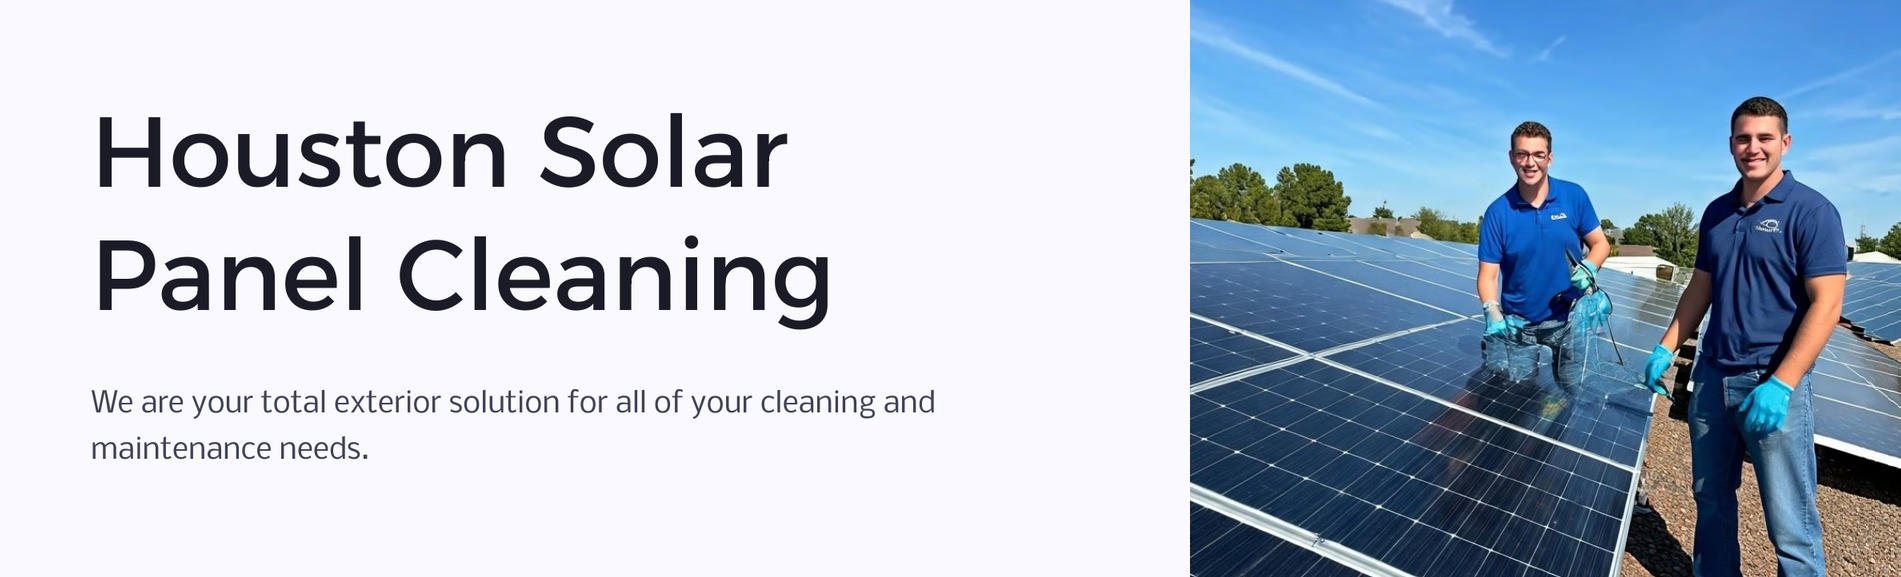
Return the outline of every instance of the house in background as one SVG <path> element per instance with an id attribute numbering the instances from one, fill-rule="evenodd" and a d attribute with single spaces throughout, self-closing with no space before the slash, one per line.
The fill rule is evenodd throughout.
<path id="1" fill-rule="evenodd" d="M 1386 236 L 1401 236 L 1431 239 L 1418 232 L 1419 220 L 1410 218 L 1398 219 L 1364 218 L 1351 218 L 1349 222 L 1349 232 L 1355 234 L 1369 234 L 1376 224 L 1383 225 Z"/>
<path id="2" fill-rule="evenodd" d="M 1876 251 L 1855 253 L 1850 260 L 1854 262 L 1901 263 L 1901 259 L 1896 259 L 1884 253 Z"/>
<path id="3" fill-rule="evenodd" d="M 1606 259 L 1603 268 L 1621 271 L 1642 277 L 1675 282 L 1687 282 L 1687 276 L 1677 274 L 1678 265 L 1656 256 L 1654 247 L 1642 245 L 1620 245 L 1616 247 L 1616 255 Z"/>

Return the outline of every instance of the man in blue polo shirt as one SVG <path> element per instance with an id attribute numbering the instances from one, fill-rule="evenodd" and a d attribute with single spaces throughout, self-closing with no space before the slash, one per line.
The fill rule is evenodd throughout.
<path id="1" fill-rule="evenodd" d="M 1554 375 L 1567 392 L 1577 386 L 1567 377 L 1573 364 L 1583 359 L 1564 339 L 1571 302 L 1578 298 L 1609 254 L 1610 246 L 1586 192 L 1577 184 L 1549 177 L 1547 172 L 1553 161 L 1551 132 L 1539 122 L 1523 122 L 1512 133 L 1509 158 L 1518 178 L 1515 184 L 1489 206 L 1481 220 L 1477 288 L 1487 320 L 1486 335 L 1509 335 L 1517 318 L 1525 322 L 1520 331 L 1531 340 L 1552 347 L 1555 353 Z M 1588 244 L 1588 254 L 1579 248 Z M 1562 403 L 1548 402 L 1548 408 Z"/>
<path id="2" fill-rule="evenodd" d="M 1737 492 L 1744 449 L 1753 460 L 1770 540 L 1775 545 L 1780 575 L 1821 575 L 1826 573 L 1820 521 L 1815 505 L 1816 473 L 1809 373 L 1840 317 L 1846 269 L 1846 250 L 1839 212 L 1826 198 L 1781 169 L 1781 160 L 1791 144 L 1785 108 L 1769 98 L 1756 97 L 1743 102 L 1732 114 L 1729 147 L 1741 177 L 1732 190 L 1709 203 L 1701 220 L 1695 270 L 1664 337 L 1647 362 L 1645 381 L 1656 389 L 1687 331 L 1696 329 L 1708 309 L 1710 317 L 1691 379 L 1695 387 L 1688 411 L 1693 461 L 1693 489 L 1698 512 L 1693 559 L 1696 575 L 1740 575 Z"/>

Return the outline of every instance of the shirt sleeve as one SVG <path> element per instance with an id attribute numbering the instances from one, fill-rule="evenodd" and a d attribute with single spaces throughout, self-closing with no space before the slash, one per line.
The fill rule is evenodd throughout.
<path id="1" fill-rule="evenodd" d="M 1600 220 L 1588 195 L 1580 186 L 1578 192 L 1578 205 L 1576 209 L 1579 214 L 1580 219 L 1577 223 L 1578 235 L 1580 240 L 1602 226 Z"/>
<path id="2" fill-rule="evenodd" d="M 1503 246 L 1502 223 L 1498 222 L 1501 218 L 1488 209 L 1480 225 L 1478 255 L 1480 262 L 1497 264 L 1502 262 Z"/>
<path id="3" fill-rule="evenodd" d="M 1838 210 L 1831 204 L 1824 203 L 1810 210 L 1795 233 L 1798 264 L 1801 274 L 1805 278 L 1847 273 L 1847 249 Z"/>
<path id="4" fill-rule="evenodd" d="M 1694 268 L 1709 273 L 1715 273 L 1714 255 L 1711 248 L 1711 239 L 1709 233 L 1712 227 L 1712 215 L 1713 209 L 1707 207 L 1698 225 L 1698 245 L 1694 262 Z"/>

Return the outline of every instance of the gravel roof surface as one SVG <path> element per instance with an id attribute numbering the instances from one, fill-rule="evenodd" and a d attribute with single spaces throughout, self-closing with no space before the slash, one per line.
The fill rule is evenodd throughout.
<path id="1" fill-rule="evenodd" d="M 1819 488 L 1817 501 L 1824 527 L 1824 545 L 1830 575 L 1901 575 L 1901 470 L 1817 446 Z M 1644 481 L 1654 513 L 1634 514 L 1622 565 L 1622 576 L 1691 576 L 1691 552 L 1696 521 L 1695 505 L 1691 491 L 1691 460 L 1684 408 L 1659 398 L 1644 467 Z M 1739 492 L 1739 534 L 1744 575 L 1776 575 L 1775 553 L 1767 537 L 1752 465 L 1745 463 Z M 1873 344 L 1890 356 L 1901 361 L 1901 351 L 1891 346 Z M 1686 391 L 1679 386 L 1675 394 L 1682 400 Z"/>

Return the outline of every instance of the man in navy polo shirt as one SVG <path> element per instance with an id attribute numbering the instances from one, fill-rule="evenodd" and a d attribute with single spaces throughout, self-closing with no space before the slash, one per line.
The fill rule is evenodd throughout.
<path id="1" fill-rule="evenodd" d="M 1695 330 L 1708 310 L 1710 317 L 1691 379 L 1696 387 L 1688 409 L 1693 461 L 1693 489 L 1698 511 L 1693 559 L 1696 575 L 1740 575 L 1736 493 L 1744 449 L 1753 460 L 1769 535 L 1777 553 L 1780 575 L 1821 575 L 1826 573 L 1820 521 L 1815 505 L 1816 473 L 1809 373 L 1840 317 L 1846 269 L 1846 250 L 1839 212 L 1826 198 L 1781 169 L 1781 160 L 1791 144 L 1785 108 L 1769 98 L 1747 99 L 1731 115 L 1730 151 L 1741 177 L 1732 190 L 1709 203 L 1701 220 L 1695 270 L 1664 337 L 1647 362 L 1645 381 L 1655 389 L 1688 330 Z"/>
<path id="2" fill-rule="evenodd" d="M 1549 177 L 1547 172 L 1553 160 L 1551 132 L 1539 122 L 1523 122 L 1512 133 L 1509 157 L 1517 175 L 1517 183 L 1489 206 L 1481 220 L 1477 288 L 1487 320 L 1486 335 L 1509 334 L 1516 319 L 1508 320 L 1507 315 L 1514 315 L 1525 323 L 1521 330 L 1530 339 L 1553 348 L 1555 353 L 1554 376 L 1567 391 L 1577 386 L 1567 378 L 1571 366 L 1583 358 L 1564 341 L 1571 302 L 1578 298 L 1609 254 L 1610 247 L 1591 202 L 1580 185 Z M 1548 402 L 1547 407 L 1562 407 L 1562 403 Z M 1579 248 L 1584 245 L 1589 245 L 1588 255 Z"/>

